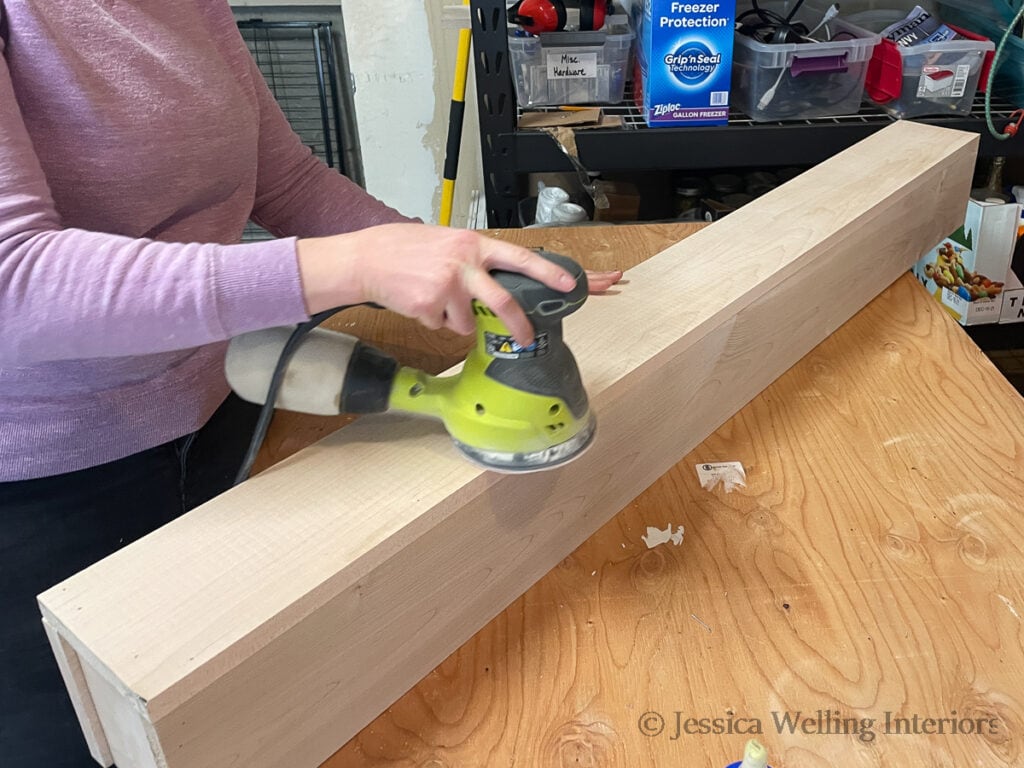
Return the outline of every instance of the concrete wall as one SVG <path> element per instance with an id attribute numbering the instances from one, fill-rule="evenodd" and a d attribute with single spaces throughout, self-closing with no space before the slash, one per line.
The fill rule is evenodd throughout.
<path id="1" fill-rule="evenodd" d="M 458 30 L 442 24 L 443 5 L 457 5 L 460 0 L 420 0 L 341 0 L 349 65 L 353 80 L 356 121 L 367 190 L 405 213 L 434 223 L 438 221 L 451 89 L 454 77 Z M 452 222 L 454 226 L 466 226 L 474 193 L 483 190 L 474 84 L 471 65 L 466 114 Z M 297 17 L 315 12 L 317 6 L 339 7 L 339 1 L 309 2 L 232 0 L 233 7 L 255 6 L 288 7 Z"/>

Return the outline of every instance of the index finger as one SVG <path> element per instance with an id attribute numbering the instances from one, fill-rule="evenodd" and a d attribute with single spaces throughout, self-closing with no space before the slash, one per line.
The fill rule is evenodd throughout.
<path id="1" fill-rule="evenodd" d="M 494 312 L 521 346 L 526 347 L 533 343 L 535 337 L 533 328 L 523 309 L 513 296 L 498 283 L 492 276 L 482 269 L 476 268 L 467 268 L 464 280 L 464 285 L 469 294 L 484 304 Z"/>
<path id="2" fill-rule="evenodd" d="M 555 290 L 567 292 L 576 287 L 576 280 L 568 271 L 528 249 L 524 247 L 485 237 L 481 249 L 483 260 L 483 266 L 486 270 L 497 269 L 516 272 L 529 276 Z"/>

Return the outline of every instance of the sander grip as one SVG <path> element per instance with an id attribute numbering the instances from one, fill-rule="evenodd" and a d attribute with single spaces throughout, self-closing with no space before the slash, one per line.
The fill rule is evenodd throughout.
<path id="1" fill-rule="evenodd" d="M 391 389 L 398 367 L 394 359 L 350 335 L 316 327 L 304 336 L 290 358 L 274 406 L 286 410 L 321 415 L 382 412 L 387 410 Z M 228 346 L 225 362 L 225 372 L 229 385 L 242 399 L 259 404 L 265 404 L 273 372 L 294 327 L 276 327 L 243 334 L 232 339 Z"/>

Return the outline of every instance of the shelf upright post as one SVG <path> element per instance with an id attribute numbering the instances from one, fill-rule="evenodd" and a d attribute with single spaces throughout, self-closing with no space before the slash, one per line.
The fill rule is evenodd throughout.
<path id="1" fill-rule="evenodd" d="M 518 227 L 519 180 L 517 175 L 515 134 L 516 126 L 516 102 L 510 70 L 505 0 L 471 0 L 472 34 L 481 143 L 481 148 L 488 223 L 490 227 Z"/>

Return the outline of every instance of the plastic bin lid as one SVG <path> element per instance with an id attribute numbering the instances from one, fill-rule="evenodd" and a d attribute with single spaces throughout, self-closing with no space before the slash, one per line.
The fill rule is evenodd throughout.
<path id="1" fill-rule="evenodd" d="M 900 96 L 902 91 L 902 57 L 897 46 L 889 40 L 883 40 L 877 45 L 869 61 L 865 81 L 865 91 L 871 100 L 880 104 L 887 103 Z"/>
<path id="2" fill-rule="evenodd" d="M 899 97 L 902 92 L 902 56 L 900 47 L 890 40 L 883 39 L 876 47 L 869 62 L 865 80 L 865 92 L 873 102 L 880 104 L 885 104 Z M 993 57 L 993 50 L 986 50 L 976 90 L 982 92 L 987 90 Z M 964 38 L 981 42 L 990 43 L 987 37 L 953 25 L 946 24 Z"/>

